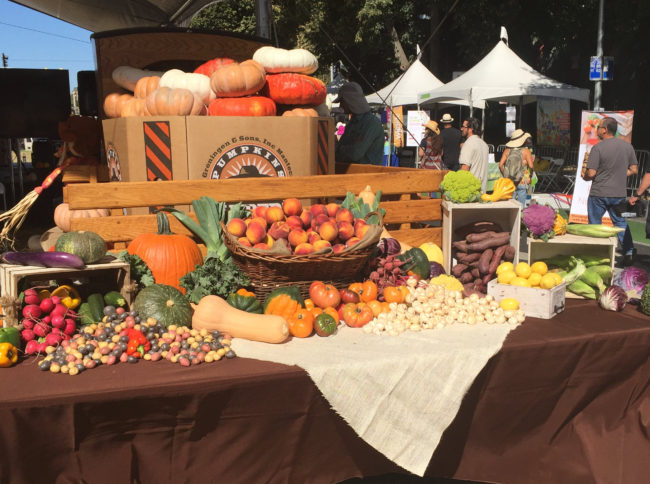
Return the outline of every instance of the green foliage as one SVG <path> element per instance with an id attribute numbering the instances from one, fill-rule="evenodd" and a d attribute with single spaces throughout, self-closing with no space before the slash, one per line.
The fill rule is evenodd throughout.
<path id="1" fill-rule="evenodd" d="M 378 212 L 382 217 L 387 213 L 385 209 L 379 207 L 382 191 L 378 190 L 375 196 L 372 206 L 369 206 L 361 197 L 357 198 L 355 196 L 352 192 L 348 191 L 345 198 L 341 204 L 341 207 L 349 209 L 356 218 L 364 219 L 370 212 Z M 375 215 L 371 215 L 366 221 L 371 224 L 378 224 L 380 220 L 379 216 Z"/>
<path id="2" fill-rule="evenodd" d="M 137 255 L 131 255 L 125 250 L 124 250 L 117 254 L 117 258 L 129 264 L 130 268 L 130 275 L 131 281 L 138 283 L 138 290 L 154 284 L 154 279 L 152 273 L 145 262 Z"/>
<path id="3" fill-rule="evenodd" d="M 205 296 L 210 294 L 219 296 L 225 299 L 239 288 L 249 286 L 250 282 L 248 275 L 240 270 L 230 257 L 224 261 L 216 257 L 206 259 L 202 265 L 197 265 L 195 270 L 187 274 L 180 279 L 180 285 L 187 290 L 186 296 L 190 302 L 197 303 Z"/>

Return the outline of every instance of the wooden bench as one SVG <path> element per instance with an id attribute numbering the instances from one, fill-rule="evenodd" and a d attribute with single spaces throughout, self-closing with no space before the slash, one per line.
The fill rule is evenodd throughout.
<path id="1" fill-rule="evenodd" d="M 71 230 L 91 230 L 119 248 L 142 233 L 156 233 L 157 227 L 155 215 L 124 215 L 122 209 L 128 208 L 173 205 L 187 205 L 202 196 L 209 196 L 217 201 L 228 202 L 262 203 L 278 201 L 292 197 L 303 199 L 342 200 L 348 191 L 357 194 L 369 184 L 374 192 L 382 191 L 381 207 L 387 210 L 383 221 L 392 236 L 414 247 L 428 240 L 442 246 L 442 219 L 441 200 L 420 195 L 439 191 L 439 185 L 446 171 L 440 171 L 352 164 L 336 164 L 336 174 L 330 175 L 210 180 L 189 180 L 149 182 L 103 182 L 109 178 L 104 168 L 82 166 L 69 168 L 64 175 L 64 199 L 72 210 L 81 209 L 104 208 L 112 209 L 112 216 L 100 218 L 74 218 L 71 222 Z M 173 217 L 170 217 L 172 232 L 193 235 Z"/>

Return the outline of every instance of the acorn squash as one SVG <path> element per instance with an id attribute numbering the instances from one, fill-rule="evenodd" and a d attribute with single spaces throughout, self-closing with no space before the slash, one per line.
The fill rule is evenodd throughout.
<path id="1" fill-rule="evenodd" d="M 163 284 L 154 284 L 141 290 L 136 297 L 132 309 L 136 310 L 141 319 L 153 318 L 166 327 L 173 325 L 190 326 L 192 321 L 192 309 L 189 302 L 181 292 L 174 287 Z"/>

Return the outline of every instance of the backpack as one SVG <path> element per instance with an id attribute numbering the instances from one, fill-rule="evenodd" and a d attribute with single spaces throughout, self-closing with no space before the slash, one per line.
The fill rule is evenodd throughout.
<path id="1" fill-rule="evenodd" d="M 523 156 L 522 156 L 522 148 L 511 148 L 508 157 L 505 162 L 504 167 L 503 176 L 512 180 L 517 186 L 524 176 Z"/>

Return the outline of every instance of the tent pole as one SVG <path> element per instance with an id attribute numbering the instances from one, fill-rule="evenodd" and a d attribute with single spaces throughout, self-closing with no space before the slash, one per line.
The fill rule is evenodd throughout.
<path id="1" fill-rule="evenodd" d="M 482 134 L 481 138 L 485 139 L 485 113 L 487 106 L 485 103 L 483 110 L 482 108 L 482 112 L 481 129 Z"/>

